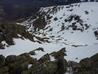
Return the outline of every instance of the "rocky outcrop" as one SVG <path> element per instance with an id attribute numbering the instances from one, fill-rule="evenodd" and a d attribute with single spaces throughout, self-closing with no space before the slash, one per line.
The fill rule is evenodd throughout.
<path id="1" fill-rule="evenodd" d="M 51 54 L 56 60 L 57 65 L 57 69 L 56 74 L 64 74 L 66 72 L 67 62 L 64 58 L 65 55 L 66 57 L 65 51 L 66 53 L 66 48 L 62 48 L 62 49 L 56 52 L 51 53 Z"/>
<path id="2" fill-rule="evenodd" d="M 22 54 L 18 56 L 14 55 L 10 55 L 6 57 L 5 57 L 2 55 L 0 55 L 0 74 L 64 74 L 66 72 L 66 68 L 67 64 L 66 59 L 65 61 L 64 56 L 63 54 L 61 58 L 61 55 L 57 57 L 56 58 L 54 61 L 51 61 L 50 56 L 50 54 L 47 54 L 43 56 L 38 60 L 35 58 L 31 57 L 29 53 L 25 53 L 23 54 Z M 55 53 L 63 53 L 66 51 L 62 51 L 65 49 L 63 49 L 57 52 Z M 58 55 L 60 54 L 55 54 Z"/>
<path id="3" fill-rule="evenodd" d="M 98 38 L 98 30 L 96 30 L 95 32 L 94 30 L 94 34 L 96 38 L 97 40 Z"/>
<path id="4" fill-rule="evenodd" d="M 77 70 L 73 73 L 76 74 L 98 74 L 98 54 L 95 55 L 89 58 L 86 58 L 80 61 L 79 65 L 78 63 L 79 67 L 75 68 Z"/>
<path id="5" fill-rule="evenodd" d="M 14 23 L 10 22 L 9 23 L 7 22 L 3 23 L 5 22 L 1 23 L 0 24 L 0 49 L 4 49 L 5 47 L 9 47 L 10 45 L 14 45 L 13 37 L 14 38 L 19 38 L 23 39 L 26 38 L 31 40 L 32 42 L 33 40 L 33 36 L 28 32 L 26 30 L 24 26 L 18 25 Z"/>

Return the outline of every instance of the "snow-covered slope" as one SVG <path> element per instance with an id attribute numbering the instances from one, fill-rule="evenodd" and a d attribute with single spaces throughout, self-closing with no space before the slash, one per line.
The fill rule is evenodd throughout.
<path id="1" fill-rule="evenodd" d="M 16 55 L 20 54 L 24 52 L 28 52 L 34 49 L 39 47 L 43 47 L 45 50 L 45 52 L 38 51 L 36 55 L 32 57 L 35 57 L 39 59 L 41 56 L 47 53 L 50 53 L 54 51 L 57 51 L 62 48 L 65 47 L 67 51 L 67 56 L 65 58 L 68 60 L 79 61 L 84 58 L 89 57 L 95 54 L 96 53 L 98 53 L 98 44 L 97 35 L 95 35 L 95 30 L 97 33 L 98 29 L 98 3 L 96 2 L 89 2 L 85 3 L 78 3 L 70 5 L 64 6 L 55 6 L 43 8 L 42 7 L 38 13 L 41 15 L 36 17 L 38 18 L 34 19 L 29 19 L 20 24 L 23 25 L 27 26 L 27 30 L 31 32 L 34 35 L 41 38 L 45 38 L 49 40 L 46 42 L 41 42 L 41 44 L 36 42 L 32 42 L 28 40 L 15 39 L 16 45 L 11 47 L 9 47 L 4 50 L 0 50 L 0 53 L 6 56 L 11 54 L 16 54 Z M 38 24 L 36 28 L 36 24 L 33 22 L 35 22 L 40 18 L 44 19 L 46 20 L 42 23 L 47 22 L 44 27 L 39 29 L 40 28 L 38 27 L 43 25 Z M 35 41 L 39 41 L 39 39 L 35 38 L 34 39 Z"/>

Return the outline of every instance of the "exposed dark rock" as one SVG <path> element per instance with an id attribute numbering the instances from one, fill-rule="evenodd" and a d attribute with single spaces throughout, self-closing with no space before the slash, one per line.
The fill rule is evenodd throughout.
<path id="1" fill-rule="evenodd" d="M 57 64 L 54 62 L 47 62 L 45 63 L 46 67 L 45 66 L 47 73 L 48 74 L 56 74 L 57 68 Z"/>
<path id="2" fill-rule="evenodd" d="M 54 29 L 52 28 L 50 29 L 48 30 L 51 31 Z"/>
<path id="3" fill-rule="evenodd" d="M 80 61 L 79 65 L 81 66 L 79 67 L 74 69 L 76 69 L 76 70 L 74 74 L 98 74 L 98 54 L 95 54 L 95 55 L 89 58 L 86 58 Z"/>
<path id="4" fill-rule="evenodd" d="M 13 55 L 9 55 L 11 56 L 7 56 L 5 60 L 7 64 L 8 63 L 11 63 L 16 61 L 17 56 Z"/>
<path id="5" fill-rule="evenodd" d="M 54 59 L 60 58 L 58 57 L 63 57 L 63 59 L 65 55 L 66 57 L 66 53 L 64 52 L 66 52 L 66 48 L 63 48 L 57 52 L 54 52 L 50 54 L 54 57 L 56 58 Z"/>
<path id="6" fill-rule="evenodd" d="M 90 13 L 88 11 L 84 11 L 86 12 L 84 13 L 88 15 Z"/>
<path id="7" fill-rule="evenodd" d="M 5 48 L 3 44 L 1 42 L 0 44 L 0 48 L 3 49 Z"/>
<path id="8" fill-rule="evenodd" d="M 4 65 L 5 63 L 5 57 L 2 55 L 0 55 L 0 67 Z"/>
<path id="9" fill-rule="evenodd" d="M 55 57 L 57 65 L 57 70 L 55 74 L 64 74 L 66 72 L 66 68 L 67 64 L 65 63 L 67 63 L 65 59 L 64 60 L 64 56 L 66 56 L 65 52 L 67 51 L 65 49 L 67 48 L 63 48 L 59 51 L 51 53 L 51 55 Z"/>
<path id="10" fill-rule="evenodd" d="M 40 47 L 34 50 L 35 51 L 40 51 L 44 52 L 44 49 Z"/>
<path id="11" fill-rule="evenodd" d="M 10 74 L 9 71 L 9 67 L 7 66 L 2 66 L 4 67 L 0 68 L 0 74 Z"/>
<path id="12" fill-rule="evenodd" d="M 47 61 L 50 61 L 50 57 L 49 54 L 47 54 L 43 56 L 38 60 L 40 63 L 43 63 Z"/>
<path id="13" fill-rule="evenodd" d="M 32 55 L 36 55 L 35 51 L 30 51 L 29 54 Z"/>
<path id="14" fill-rule="evenodd" d="M 98 39 L 98 31 L 96 31 L 98 30 L 94 31 L 94 33 L 97 39 Z"/>
<path id="15" fill-rule="evenodd" d="M 56 21 L 59 19 L 56 17 L 53 19 Z"/>
<path id="16" fill-rule="evenodd" d="M 35 58 L 31 57 L 29 53 L 24 53 L 18 56 L 12 55 L 10 55 L 5 58 L 4 56 L 0 55 L 0 74 L 64 74 L 65 71 L 66 73 L 66 69 L 67 63 L 65 59 L 64 60 L 64 55 L 60 54 L 60 55 L 58 54 L 58 58 L 57 56 L 56 61 L 52 61 L 50 60 L 50 56 L 51 55 L 47 54 L 43 56 L 38 60 Z M 65 48 L 62 48 L 61 50 L 56 53 L 64 53 L 65 52 Z M 28 68 L 29 65 L 30 65 L 32 66 Z"/>
<path id="17" fill-rule="evenodd" d="M 62 24 L 60 32 L 61 30 L 62 32 L 65 28 L 64 24 Z"/>
<path id="18" fill-rule="evenodd" d="M 27 38 L 32 41 L 35 41 L 33 39 L 33 35 L 26 31 L 26 28 L 24 26 L 18 25 L 14 23 L 11 22 L 7 23 L 9 22 L 5 22 L 1 24 L 0 25 L 0 49 L 5 49 L 3 48 L 7 47 L 11 45 L 14 45 L 15 44 L 13 40 L 13 38 L 20 38 L 22 39 Z M 4 45 L 2 42 L 3 40 L 5 43 Z M 20 37 L 18 35 L 18 34 L 22 36 Z"/>
<path id="19" fill-rule="evenodd" d="M 34 31 L 39 30 L 45 28 L 45 27 L 47 24 L 47 22 L 46 22 L 44 17 L 40 16 L 38 16 L 40 17 L 33 22 L 34 30 Z"/>
<path id="20" fill-rule="evenodd" d="M 65 19 L 65 22 L 72 22 L 70 21 L 75 20 L 75 22 L 74 22 L 70 25 L 65 28 L 67 29 L 71 28 L 73 30 L 81 31 L 82 32 L 86 30 L 91 26 L 89 25 L 84 23 L 82 19 L 81 20 L 80 16 L 76 15 L 70 15 L 69 17 Z"/>

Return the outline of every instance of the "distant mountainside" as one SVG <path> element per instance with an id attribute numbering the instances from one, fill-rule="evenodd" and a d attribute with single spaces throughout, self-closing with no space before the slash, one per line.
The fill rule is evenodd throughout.
<path id="1" fill-rule="evenodd" d="M 35 19 L 31 17 L 23 22 L 21 23 L 16 23 L 25 27 L 25 29 L 23 28 L 17 28 L 9 25 L 7 29 L 6 26 L 2 28 L 2 24 L 1 27 L 1 47 L 3 44 L 4 50 L 0 50 L 0 54 L 1 53 L 6 56 L 11 55 L 18 55 L 22 53 L 28 52 L 32 50 L 40 47 L 45 49 L 44 52 L 37 52 L 37 53 L 34 57 L 38 58 L 38 59 L 45 54 L 57 51 L 62 48 L 66 48 L 66 51 L 67 55 L 65 58 L 68 60 L 79 61 L 84 58 L 89 57 L 97 53 L 98 49 L 98 20 L 97 22 L 98 14 L 98 3 L 96 2 L 89 2 L 85 3 L 78 3 L 67 5 L 53 6 L 45 7 L 41 7 L 39 11 L 38 11 Z M 10 37 L 11 35 L 11 41 L 12 41 L 16 44 L 7 48 L 7 45 L 10 45 L 7 37 Z M 18 38 L 22 36 L 22 37 L 24 39 Z M 27 33 L 29 32 L 30 34 Z M 16 30 L 14 29 L 16 28 Z M 25 30 L 26 28 L 26 32 Z M 14 33 L 14 37 L 13 35 Z M 4 39 L 5 37 L 5 41 Z M 30 41 L 31 40 L 33 41 Z"/>
<path id="2" fill-rule="evenodd" d="M 2 2 L 3 8 L 6 14 L 5 18 L 7 18 L 7 20 L 14 20 L 29 17 L 27 16 L 35 15 L 37 11 L 38 11 L 40 7 L 44 7 L 58 5 L 64 5 L 68 4 L 75 3 L 83 1 L 90 1 L 88 0 L 0 0 L 1 4 Z M 95 0 L 90 0 L 93 1 Z"/>
<path id="3" fill-rule="evenodd" d="M 42 7 L 37 14 L 38 14 L 35 19 L 30 18 L 22 23 L 20 24 L 26 26 L 27 30 L 28 31 L 32 34 L 40 38 L 44 39 L 44 41 L 39 40 L 38 38 L 34 38 L 34 40 L 41 43 L 43 48 L 45 48 L 47 49 L 46 52 L 47 53 L 54 51 L 55 51 L 61 47 L 66 47 L 67 53 L 68 54 L 67 59 L 72 60 L 80 61 L 78 60 L 85 58 L 87 55 L 88 57 L 91 56 L 93 54 L 98 52 L 97 49 L 98 45 L 98 20 L 97 22 L 98 14 L 98 7 L 97 9 L 98 3 L 96 2 L 87 2 L 83 3 L 78 3 L 67 5 L 54 6 L 46 7 Z M 38 53 L 38 55 L 43 55 L 42 53 Z M 41 46 L 39 45 L 35 44 L 37 45 L 35 46 Z M 76 59 L 77 58 L 79 59 Z"/>

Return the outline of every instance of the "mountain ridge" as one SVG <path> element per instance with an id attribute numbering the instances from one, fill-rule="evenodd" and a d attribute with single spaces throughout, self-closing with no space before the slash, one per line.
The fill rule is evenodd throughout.
<path id="1" fill-rule="evenodd" d="M 7 0 L 1 0 L 0 3 L 2 3 L 3 8 L 6 14 L 5 17 L 8 21 L 8 17 L 10 21 L 11 20 L 17 20 L 29 17 L 33 15 L 34 16 L 39 9 L 40 7 L 44 7 L 56 5 L 65 5 L 69 4 L 74 3 L 82 2 L 81 0 L 24 0 L 26 1 L 22 0 L 9 0 L 11 1 Z M 88 0 L 83 0 L 83 2 L 89 2 L 88 1 Z M 92 1 L 94 0 L 90 0 Z"/>

